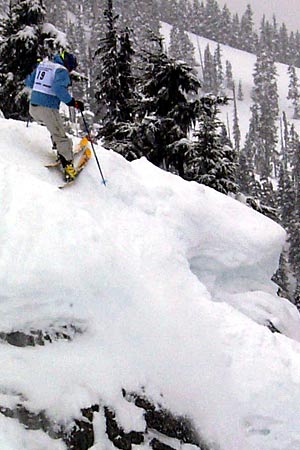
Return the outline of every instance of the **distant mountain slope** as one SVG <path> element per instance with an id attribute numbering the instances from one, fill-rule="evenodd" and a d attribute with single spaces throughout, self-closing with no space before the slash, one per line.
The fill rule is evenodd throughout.
<path id="1" fill-rule="evenodd" d="M 253 86 L 253 79 L 254 65 L 256 61 L 256 56 L 247 52 L 224 45 L 220 44 L 221 50 L 223 67 L 225 72 L 225 64 L 227 59 L 232 65 L 233 77 L 237 86 L 241 79 L 244 97 L 244 101 L 238 101 L 238 106 L 239 124 L 243 142 L 248 131 L 249 125 L 251 101 L 251 93 Z M 279 100 L 279 111 L 278 130 L 280 129 L 280 118 L 284 110 L 286 112 L 288 121 L 295 124 L 295 130 L 300 134 L 300 120 L 293 120 L 293 108 L 290 100 L 287 99 L 289 82 L 289 77 L 287 72 L 288 66 L 283 64 L 276 63 L 277 73 L 277 81 Z M 189 37 L 195 48 L 195 58 L 199 65 L 199 76 L 202 77 L 201 69 L 199 48 L 203 58 L 205 47 L 209 44 L 212 54 L 217 46 L 217 42 L 189 33 Z M 221 116 L 225 125 L 229 124 L 231 135 L 233 126 L 233 102 L 230 102 L 229 105 L 221 109 Z M 165 38 L 165 46 L 169 47 L 169 39 L 171 26 L 164 23 L 162 26 L 162 33 Z M 300 69 L 295 69 L 299 79 L 300 77 Z M 232 98 L 232 92 L 228 91 L 228 95 Z"/>

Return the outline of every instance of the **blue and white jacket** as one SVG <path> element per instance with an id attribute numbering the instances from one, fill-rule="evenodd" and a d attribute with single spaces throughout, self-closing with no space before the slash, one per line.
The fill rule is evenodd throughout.
<path id="1" fill-rule="evenodd" d="M 26 86 L 32 89 L 30 103 L 33 105 L 43 106 L 55 109 L 59 109 L 60 103 L 61 101 L 67 104 L 72 100 L 72 96 L 68 93 L 68 87 L 71 83 L 69 73 L 63 62 L 62 58 L 58 54 L 54 56 L 52 61 L 46 59 L 40 63 L 32 73 L 27 76 L 25 82 Z"/>

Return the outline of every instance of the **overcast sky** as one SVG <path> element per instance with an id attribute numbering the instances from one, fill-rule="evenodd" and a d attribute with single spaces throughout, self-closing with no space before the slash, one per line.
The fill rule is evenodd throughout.
<path id="1" fill-rule="evenodd" d="M 239 15 L 243 14 L 246 9 L 247 4 L 250 4 L 255 15 L 255 21 L 259 24 L 264 13 L 267 18 L 272 18 L 273 14 L 275 14 L 279 26 L 284 21 L 289 31 L 300 31 L 300 0 L 217 0 L 221 7 L 226 3 L 229 8 L 232 12 L 237 12 Z"/>

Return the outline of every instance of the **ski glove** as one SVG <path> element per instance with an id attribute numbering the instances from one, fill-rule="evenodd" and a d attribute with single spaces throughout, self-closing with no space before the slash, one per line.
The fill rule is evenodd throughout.
<path id="1" fill-rule="evenodd" d="M 73 97 L 71 101 L 67 103 L 67 106 L 70 106 L 80 110 L 80 111 L 84 111 L 84 104 L 83 102 L 79 100 L 75 100 Z"/>

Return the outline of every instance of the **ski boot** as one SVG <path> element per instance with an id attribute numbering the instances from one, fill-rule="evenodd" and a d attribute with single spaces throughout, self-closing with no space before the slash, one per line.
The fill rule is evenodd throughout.
<path id="1" fill-rule="evenodd" d="M 63 155 L 58 154 L 58 158 L 62 166 L 64 173 L 65 181 L 67 182 L 75 179 L 75 178 L 77 174 L 76 169 L 75 169 L 72 161 L 67 161 Z"/>

